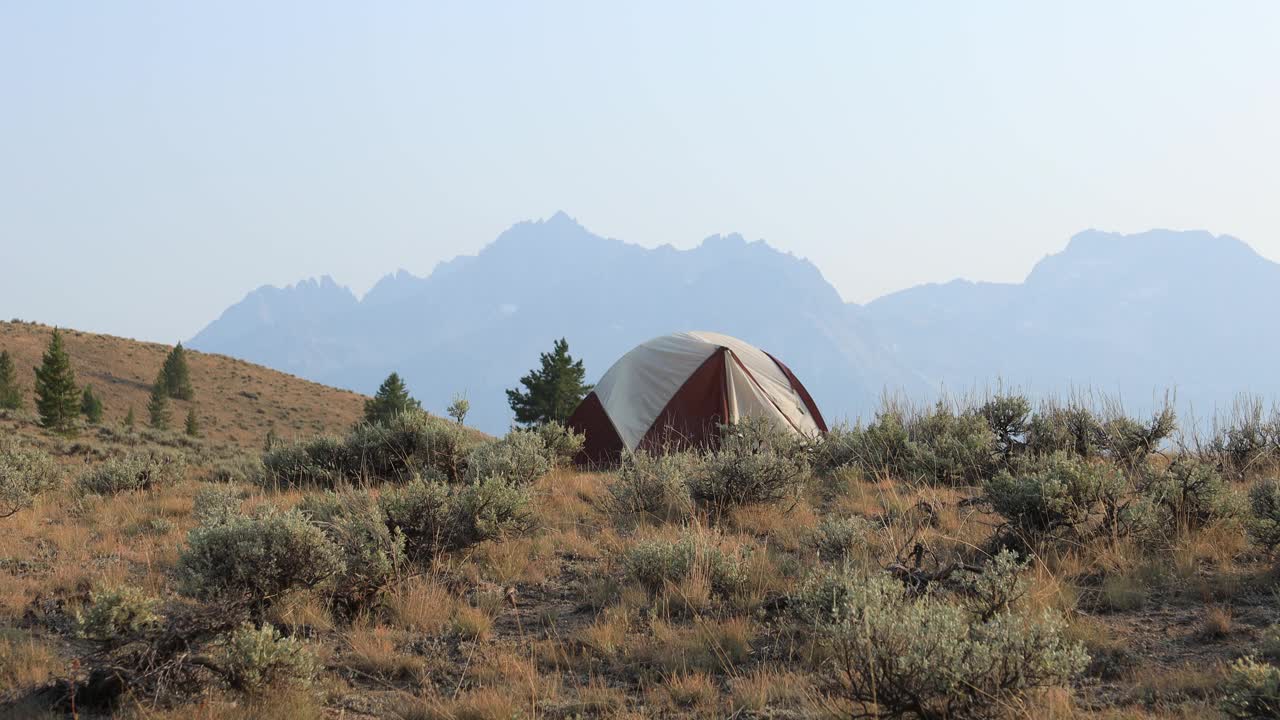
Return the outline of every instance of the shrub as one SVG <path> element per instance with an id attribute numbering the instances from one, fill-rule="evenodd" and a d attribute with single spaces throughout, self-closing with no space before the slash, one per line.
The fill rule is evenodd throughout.
<path id="1" fill-rule="evenodd" d="M 418 479 L 406 485 L 382 494 L 380 498 L 380 506 L 387 524 L 403 535 L 408 556 L 415 559 L 428 559 L 450 544 L 450 491 L 442 481 Z"/>
<path id="2" fill-rule="evenodd" d="M 218 483 L 233 483 L 260 484 L 265 470 L 261 457 L 243 455 L 238 455 L 232 459 L 219 462 L 210 470 L 209 480 Z"/>
<path id="3" fill-rule="evenodd" d="M 982 415 L 971 412 L 955 414 L 940 402 L 932 411 L 913 419 L 907 428 L 910 445 L 905 470 L 913 476 L 946 484 L 972 484 L 989 475 L 997 449 L 995 435 Z"/>
<path id="4" fill-rule="evenodd" d="M 1280 544 L 1280 481 L 1273 479 L 1266 479 L 1255 484 L 1249 491 L 1250 516 L 1247 523 L 1247 529 L 1254 541 L 1270 553 Z"/>
<path id="5" fill-rule="evenodd" d="M 273 626 L 266 624 L 257 629 L 246 624 L 234 631 L 227 640 L 221 654 L 221 666 L 229 683 L 236 689 L 248 692 L 256 692 L 274 685 L 308 685 L 319 670 L 319 664 L 314 655 L 303 642 L 282 636 Z"/>
<path id="6" fill-rule="evenodd" d="M 1049 405 L 1033 415 L 1027 425 L 1027 449 L 1034 454 L 1042 455 L 1058 452 L 1065 452 L 1085 457 L 1096 455 L 1102 446 L 1104 436 L 1101 423 L 1090 409 L 1079 404 L 1072 404 L 1065 407 Z"/>
<path id="7" fill-rule="evenodd" d="M 847 568 L 811 578 L 790 600 L 800 630 L 826 651 L 820 666 L 833 678 L 836 692 L 852 705 L 851 713 L 873 707 L 885 717 L 912 715 L 921 717 L 988 718 L 1004 716 L 1036 689 L 1064 683 L 1083 670 L 1088 659 L 1082 647 L 1063 639 L 1064 622 L 1048 615 L 1039 618 L 1003 611 L 984 619 L 931 593 L 912 599 L 902 584 L 883 575 L 862 576 Z"/>
<path id="8" fill-rule="evenodd" d="M 1238 501 L 1216 468 L 1199 460 L 1180 457 L 1165 470 L 1147 479 L 1143 492 L 1155 509 L 1157 526 L 1172 530 L 1200 527 L 1212 521 L 1237 516 L 1241 509 Z"/>
<path id="9" fill-rule="evenodd" d="M 1018 395 L 997 395 L 983 404 L 977 412 L 985 421 L 995 438 L 995 449 L 1002 457 L 1007 458 L 1025 446 L 1031 405 L 1025 397 Z"/>
<path id="10" fill-rule="evenodd" d="M 361 477 L 381 481 L 404 482 L 431 469 L 441 473 L 452 482 L 459 481 L 463 475 L 467 453 L 471 444 L 465 427 L 417 410 L 398 414 L 381 424 L 362 424 L 353 431 L 347 440 L 348 456 L 352 466 L 347 470 L 350 477 Z"/>
<path id="11" fill-rule="evenodd" d="M 1176 430 L 1176 414 L 1171 406 L 1167 405 L 1154 415 L 1148 424 L 1144 425 L 1126 416 L 1115 416 L 1101 426 L 1102 442 L 1114 460 L 1133 467 L 1142 461 Z"/>
<path id="12" fill-rule="evenodd" d="M 536 524 L 530 505 L 530 494 L 527 487 L 518 486 L 496 476 L 469 483 L 455 490 L 451 496 L 449 518 L 448 536 L 450 549 L 459 549 L 490 540 L 497 540 L 530 532 Z"/>
<path id="13" fill-rule="evenodd" d="M 741 553 L 730 555 L 705 538 L 689 533 L 675 541 L 656 539 L 638 543 L 623 553 L 622 564 L 625 575 L 652 593 L 664 589 L 669 584 L 680 585 L 698 572 L 704 572 L 710 581 L 712 591 L 726 597 L 738 592 L 746 583 L 745 558 Z"/>
<path id="14" fill-rule="evenodd" d="M 1012 471 L 1002 471 L 984 484 L 983 499 L 1004 521 L 1008 529 L 1024 542 L 1033 542 L 1063 532 L 1080 533 L 1090 522 L 1101 519 L 1114 523 L 1126 485 L 1124 475 L 1113 467 L 1092 462 L 1058 451 L 1051 455 L 1031 461 Z"/>
<path id="15" fill-rule="evenodd" d="M 214 485 L 201 488 L 195 495 L 193 503 L 193 515 L 199 525 L 206 526 L 225 524 L 240 515 L 241 496 L 239 490 L 233 487 L 222 485 Z"/>
<path id="16" fill-rule="evenodd" d="M 1272 665 L 1259 662 L 1250 656 L 1238 660 L 1232 664 L 1223 692 L 1222 709 L 1229 716 L 1235 718 L 1264 720 L 1280 716 L 1280 669 Z"/>
<path id="17" fill-rule="evenodd" d="M 549 471 L 552 465 L 551 455 L 538 431 L 527 429 L 513 429 L 500 440 L 479 444 L 468 454 L 466 464 L 466 478 L 473 482 L 482 478 L 498 477 L 516 485 L 529 485 Z"/>
<path id="18" fill-rule="evenodd" d="M 1028 585 L 1021 575 L 1028 566 L 1030 561 L 1020 560 L 1014 552 L 1006 549 L 1001 551 L 977 575 L 961 575 L 959 584 L 965 594 L 964 605 L 977 615 L 980 620 L 987 621 L 999 613 L 1010 610 L 1015 602 L 1026 594 Z"/>
<path id="19" fill-rule="evenodd" d="M 319 586 L 345 571 L 340 549 L 299 513 L 269 510 L 256 516 L 239 516 L 224 524 L 197 527 L 189 533 L 186 547 L 179 557 L 178 572 L 183 592 L 195 597 L 245 602 L 259 612 L 291 591 Z"/>
<path id="20" fill-rule="evenodd" d="M 1229 467 L 1238 475 L 1242 477 L 1252 470 L 1265 467 L 1280 454 L 1280 412 L 1273 410 L 1270 418 L 1264 418 L 1261 398 L 1240 398 L 1236 403 L 1225 427 L 1220 430 L 1215 443 L 1217 451 L 1221 453 Z"/>
<path id="21" fill-rule="evenodd" d="M 527 487 L 514 485 L 499 477 L 490 478 L 461 485 L 449 486 L 437 480 L 419 480 L 383 496 L 381 506 L 388 526 L 403 535 L 407 554 L 416 559 L 427 559 L 441 551 L 463 549 L 488 540 L 497 540 L 529 532 L 535 525 L 530 506 L 530 495 Z"/>
<path id="22" fill-rule="evenodd" d="M 341 510 L 324 528 L 326 534 L 337 546 L 342 554 L 344 569 L 335 580 L 334 597 L 347 610 L 363 607 L 378 596 L 398 578 L 402 571 L 406 555 L 405 536 L 401 530 L 389 526 L 381 509 L 368 495 L 353 495 L 342 497 Z"/>
<path id="23" fill-rule="evenodd" d="M 690 493 L 694 501 L 708 509 L 717 518 L 732 507 L 777 502 L 797 495 L 803 484 L 807 467 L 800 443 L 794 438 L 764 419 L 752 417 L 734 425 L 722 426 L 720 444 L 716 450 L 706 455 L 689 479 Z"/>
<path id="24" fill-rule="evenodd" d="M 347 477 L 346 470 L 349 464 L 346 455 L 346 449 L 342 442 L 334 438 L 321 436 L 304 443 L 272 443 L 262 456 L 263 473 L 262 480 L 264 484 L 279 487 L 304 488 L 332 488 L 343 482 Z"/>
<path id="25" fill-rule="evenodd" d="M 570 463 L 582 450 L 585 444 L 585 434 L 577 432 L 555 421 L 551 421 L 538 426 L 536 430 L 549 454 L 553 465 L 565 465 Z"/>
<path id="26" fill-rule="evenodd" d="M 620 523 L 627 525 L 640 521 L 671 522 L 684 523 L 692 517 L 693 503 L 687 482 L 697 468 L 700 458 L 696 454 L 681 452 L 657 455 L 644 452 L 624 454 L 614 479 L 607 485 L 610 494 L 607 506 L 608 512 Z"/>
<path id="27" fill-rule="evenodd" d="M 133 453 L 120 457 L 111 458 L 97 466 L 86 471 L 78 478 L 77 485 L 83 492 L 104 495 L 137 490 L 147 490 L 174 485 L 185 476 L 187 465 L 185 456 L 179 452 L 153 450 L 145 453 Z"/>
<path id="28" fill-rule="evenodd" d="M 31 505 L 38 494 L 52 488 L 61 481 L 61 470 L 57 463 L 46 453 L 34 447 L 27 447 L 11 441 L 2 441 L 0 445 L 0 518 L 10 516 Z"/>
<path id="29" fill-rule="evenodd" d="M 815 472 L 822 477 L 829 477 L 844 469 L 861 466 L 863 459 L 863 448 L 865 433 L 861 427 L 835 426 L 817 439 L 812 455 L 812 462 Z"/>
<path id="30" fill-rule="evenodd" d="M 395 414 L 380 423 L 361 423 L 344 439 L 321 436 L 303 443 L 272 444 L 263 455 L 263 482 L 267 485 L 310 488 L 334 488 L 344 483 L 363 482 L 368 483 L 405 482 L 427 471 L 439 471 L 452 481 L 462 479 L 469 442 L 465 428 L 418 410 Z"/>
<path id="31" fill-rule="evenodd" d="M 158 611 L 159 600 L 146 594 L 143 590 L 129 585 L 117 588 L 92 593 L 90 604 L 84 613 L 77 612 L 75 617 L 78 634 L 89 639 L 107 642 L 118 640 L 125 632 L 135 632 L 160 622 L 162 618 Z"/>
<path id="32" fill-rule="evenodd" d="M 831 517 L 823 520 L 814 530 L 808 541 L 809 545 L 815 549 L 820 559 L 827 561 L 838 561 L 850 556 L 854 551 L 867 546 L 867 538 L 874 530 L 872 523 L 863 518 L 851 516 L 849 517 Z"/>

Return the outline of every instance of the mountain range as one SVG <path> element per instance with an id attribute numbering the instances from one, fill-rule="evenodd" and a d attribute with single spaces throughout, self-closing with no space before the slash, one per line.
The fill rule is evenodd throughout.
<path id="1" fill-rule="evenodd" d="M 679 330 L 712 330 L 740 337 L 779 356 L 798 374 L 830 420 L 853 420 L 873 413 L 885 391 L 924 401 L 949 392 L 983 391 L 1002 383 L 1036 395 L 1066 393 L 1086 387 L 1122 399 L 1130 410 L 1145 408 L 1166 389 L 1175 389 L 1180 406 L 1205 414 L 1230 404 L 1240 392 L 1280 395 L 1280 376 L 1274 370 L 1280 347 L 1275 309 L 1280 306 L 1280 268 L 1237 239 L 1201 231 L 1154 230 L 1129 236 L 1088 230 L 1071 238 L 1064 250 L 1040 260 L 1022 283 L 976 283 L 961 280 L 906 289 L 862 305 L 844 302 L 813 263 L 737 235 L 711 236 L 689 251 L 667 246 L 650 249 L 593 234 L 562 212 L 547 220 L 517 223 L 478 253 L 442 263 L 426 278 L 402 271 L 386 276 L 361 299 L 326 276 L 284 288 L 260 287 L 189 340 L 190 348 L 232 355 L 320 382 L 368 393 L 393 369 L 406 377 L 414 394 L 430 409 L 441 410 L 456 392 L 468 396 L 473 410 L 467 421 L 485 431 L 500 432 L 512 421 L 503 390 L 514 386 L 556 338 L 565 337 L 594 380 L 627 350 L 647 338 Z"/>

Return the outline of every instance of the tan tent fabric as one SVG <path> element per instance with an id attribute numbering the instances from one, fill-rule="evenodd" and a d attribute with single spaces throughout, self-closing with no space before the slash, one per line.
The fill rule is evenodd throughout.
<path id="1" fill-rule="evenodd" d="M 714 424 L 755 416 L 765 417 L 793 432 L 809 436 L 825 431 L 825 425 L 804 388 L 789 370 L 769 354 L 737 338 L 710 332 L 682 332 L 651 339 L 625 354 L 604 375 L 570 420 L 570 426 L 588 434 L 588 455 L 613 454 L 671 440 L 665 429 L 698 445 L 714 434 Z M 660 423 L 670 428 L 654 427 Z"/>

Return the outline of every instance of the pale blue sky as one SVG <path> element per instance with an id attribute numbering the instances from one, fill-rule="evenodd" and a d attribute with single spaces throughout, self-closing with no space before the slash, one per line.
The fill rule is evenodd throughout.
<path id="1" fill-rule="evenodd" d="M 512 223 L 564 210 L 598 233 L 646 245 L 692 246 L 709 234 L 736 231 L 812 259 L 847 300 L 862 301 L 914 283 L 951 279 L 1015 280 L 1081 229 L 1203 228 L 1239 236 L 1272 259 L 1280 258 L 1280 2 L 914 3 L 583 2 L 579 3 L 63 2 L 0 0 L 0 265 L 0 314 L 167 342 L 188 337 L 251 289 L 326 273 L 360 293 L 396 267 L 426 275 L 438 261 L 477 250 Z"/>

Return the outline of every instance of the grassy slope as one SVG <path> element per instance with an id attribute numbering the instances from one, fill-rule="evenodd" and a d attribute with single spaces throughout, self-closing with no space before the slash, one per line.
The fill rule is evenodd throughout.
<path id="1" fill-rule="evenodd" d="M 355 393 L 325 386 L 227 356 L 188 351 L 195 396 L 194 402 L 171 401 L 174 427 L 179 429 L 193 403 L 203 435 L 214 442 L 259 449 L 270 427 L 282 438 L 305 437 L 322 433 L 344 433 L 361 415 L 364 397 Z M 79 384 L 92 384 L 105 403 L 104 425 L 120 425 L 132 406 L 139 426 L 146 425 L 148 392 L 170 348 L 164 345 L 64 329 L 65 341 Z M 14 357 L 20 383 L 28 393 L 27 410 L 33 409 L 34 366 L 38 365 L 52 330 L 48 325 L 0 322 L 0 350 L 8 350 Z"/>

